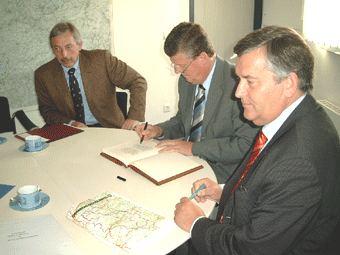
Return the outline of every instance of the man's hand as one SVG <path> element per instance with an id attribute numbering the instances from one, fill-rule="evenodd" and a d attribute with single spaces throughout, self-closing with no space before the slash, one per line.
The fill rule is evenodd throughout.
<path id="1" fill-rule="evenodd" d="M 88 126 L 81 122 L 80 122 L 75 121 L 71 123 L 71 126 L 78 127 L 88 127 Z"/>
<path id="2" fill-rule="evenodd" d="M 144 130 L 145 124 L 144 122 L 143 124 L 139 125 L 135 128 L 135 130 L 141 138 L 144 134 L 144 140 L 149 140 L 153 138 L 161 136 L 163 133 L 163 132 L 162 128 L 158 126 L 154 126 L 149 124 L 148 125 L 146 130 Z"/>
<path id="3" fill-rule="evenodd" d="M 161 153 L 170 153 L 177 152 L 187 156 L 193 156 L 192 151 L 193 142 L 189 142 L 181 140 L 168 140 L 161 142 L 155 147 L 165 147 L 158 152 Z"/>
<path id="4" fill-rule="evenodd" d="M 187 232 L 190 232 L 192 224 L 194 223 L 196 219 L 200 217 L 205 215 L 202 209 L 193 203 L 190 199 L 186 197 L 182 197 L 184 198 L 181 198 L 180 203 L 176 204 L 175 216 L 174 219 L 176 224 L 183 230 Z"/>
<path id="5" fill-rule="evenodd" d="M 195 200 L 198 202 L 206 202 L 208 199 L 218 203 L 220 201 L 222 194 L 223 189 L 220 185 L 208 178 L 205 178 L 194 182 L 192 189 L 192 193 L 194 193 L 201 185 L 205 184 L 206 188 L 198 192 L 197 197 L 196 195 Z"/>
<path id="6" fill-rule="evenodd" d="M 139 121 L 130 119 L 126 119 L 123 124 L 121 128 L 122 129 L 129 130 L 133 130 L 139 123 Z"/>

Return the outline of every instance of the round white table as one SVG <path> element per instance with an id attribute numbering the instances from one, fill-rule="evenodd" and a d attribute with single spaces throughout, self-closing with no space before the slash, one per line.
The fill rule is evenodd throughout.
<path id="1" fill-rule="evenodd" d="M 130 254 L 130 253 L 113 249 L 90 234 L 85 230 L 66 218 L 66 214 L 73 204 L 79 203 L 108 191 L 114 192 L 173 220 L 175 207 L 181 197 L 190 196 L 192 184 L 196 180 L 207 177 L 217 181 L 214 172 L 205 161 L 197 157 L 191 157 L 196 161 L 202 164 L 205 168 L 162 185 L 158 186 L 131 169 L 119 166 L 100 155 L 103 148 L 109 147 L 132 140 L 138 139 L 138 135 L 133 131 L 117 129 L 97 128 L 85 128 L 83 132 L 49 143 L 49 147 L 42 151 L 34 153 L 21 152 L 18 148 L 25 143 L 9 133 L 0 134 L 1 137 L 7 138 L 7 142 L 0 145 L 0 179 L 2 184 L 15 185 L 13 189 L 0 200 L 0 221 L 5 221 L 49 214 L 53 216 L 84 254 Z M 30 184 L 40 185 L 42 191 L 50 196 L 50 202 L 45 206 L 37 210 L 25 212 L 13 210 L 9 205 L 10 198 L 16 196 L 18 188 Z M 189 239 L 189 234 L 175 226 L 169 232 L 159 237 L 150 245 L 133 254 L 139 255 L 144 254 L 166 254 L 173 250 Z M 208 201 L 199 205 L 208 216 L 216 205 L 212 201 Z M 117 176 L 124 177 L 126 181 L 118 180 Z"/>

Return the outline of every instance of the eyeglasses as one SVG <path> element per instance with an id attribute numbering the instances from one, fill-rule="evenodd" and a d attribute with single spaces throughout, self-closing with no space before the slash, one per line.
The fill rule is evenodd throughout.
<path id="1" fill-rule="evenodd" d="M 174 70 L 182 74 L 184 74 L 187 70 L 191 64 L 194 60 L 195 59 L 192 59 L 186 68 L 182 71 L 181 71 L 176 68 L 175 68 L 175 64 L 173 63 L 171 63 L 171 67 L 174 68 Z"/>

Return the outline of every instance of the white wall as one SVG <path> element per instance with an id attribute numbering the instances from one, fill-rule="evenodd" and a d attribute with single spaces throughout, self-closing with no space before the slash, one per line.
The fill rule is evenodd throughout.
<path id="1" fill-rule="evenodd" d="M 253 30 L 254 10 L 254 1 L 244 0 L 195 0 L 195 22 L 200 24 L 205 30 L 211 39 L 213 43 L 218 55 L 223 58 L 228 59 L 233 55 L 233 49 L 237 42 L 247 34 Z"/>
<path id="2" fill-rule="evenodd" d="M 189 0 L 168 0 L 164 1 L 154 0 L 143 1 L 135 0 L 112 0 L 113 12 L 113 46 L 114 50 L 113 54 L 136 70 L 145 77 L 148 83 L 146 116 L 146 120 L 153 124 L 167 120 L 177 112 L 177 104 L 178 100 L 177 85 L 178 77 L 170 66 L 170 60 L 163 51 L 164 39 L 174 26 L 183 21 L 189 21 Z M 170 113 L 163 113 L 163 104 L 170 104 Z"/>
<path id="3" fill-rule="evenodd" d="M 282 25 L 290 27 L 297 31 L 302 36 L 303 24 L 303 16 L 304 0 L 263 0 L 263 14 L 262 27 L 270 25 Z"/>
<path id="4" fill-rule="evenodd" d="M 314 85 L 313 94 L 316 99 L 327 100 L 332 103 L 339 107 L 340 107 L 340 77 L 339 73 L 340 67 L 340 55 L 325 50 L 320 48 L 317 44 L 310 42 L 307 44 L 309 44 L 314 54 L 315 62 L 315 68 Z"/>

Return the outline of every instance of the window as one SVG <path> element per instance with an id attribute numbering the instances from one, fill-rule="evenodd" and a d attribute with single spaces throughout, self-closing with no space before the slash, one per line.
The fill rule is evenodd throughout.
<path id="1" fill-rule="evenodd" d="M 334 52 L 340 54 L 340 33 L 339 29 L 340 23 L 340 16 L 339 12 L 340 8 L 340 1 L 336 0 L 305 0 L 304 13 L 304 34 L 308 41 L 312 41 L 319 44 L 325 48 Z"/>

